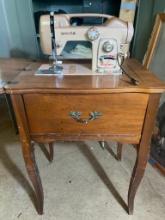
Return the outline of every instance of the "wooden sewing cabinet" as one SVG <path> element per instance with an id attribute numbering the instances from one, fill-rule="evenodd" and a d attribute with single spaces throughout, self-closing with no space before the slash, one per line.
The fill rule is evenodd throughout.
<path id="1" fill-rule="evenodd" d="M 43 214 L 43 209 L 44 199 L 42 186 L 34 155 L 32 142 L 43 143 L 52 143 L 59 140 L 75 141 L 92 140 L 104 141 L 113 140 L 122 143 L 128 143 L 137 145 L 137 159 L 133 171 L 128 193 L 128 213 L 132 214 L 133 210 L 135 194 L 143 176 L 146 166 L 148 158 L 150 146 L 150 140 L 154 126 L 155 118 L 159 103 L 160 94 L 165 91 L 165 85 L 161 82 L 152 74 L 141 66 L 135 59 L 128 59 L 123 66 L 124 70 L 129 74 L 139 80 L 139 85 L 133 85 L 125 74 L 118 76 L 76 75 L 76 70 L 73 65 L 69 70 L 72 75 L 54 76 L 36 76 L 35 72 L 41 63 L 39 62 L 31 64 L 30 69 L 23 71 L 9 84 L 5 88 L 6 93 L 11 95 L 20 135 L 24 159 L 28 173 L 34 187 L 37 200 L 37 210 L 39 214 Z"/>

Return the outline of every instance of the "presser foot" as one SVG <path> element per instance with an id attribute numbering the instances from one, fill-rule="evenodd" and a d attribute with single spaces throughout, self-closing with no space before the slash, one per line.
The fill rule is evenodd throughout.
<path id="1" fill-rule="evenodd" d="M 51 66 L 47 64 L 43 64 L 43 66 L 42 64 L 38 70 L 37 69 L 36 75 L 62 75 L 63 73 L 63 66 L 60 64 L 55 64 L 51 65 Z"/>
<path id="2" fill-rule="evenodd" d="M 49 74 L 59 74 L 59 75 L 63 73 L 63 66 L 61 65 L 54 65 L 50 67 L 48 71 L 51 73 Z"/>

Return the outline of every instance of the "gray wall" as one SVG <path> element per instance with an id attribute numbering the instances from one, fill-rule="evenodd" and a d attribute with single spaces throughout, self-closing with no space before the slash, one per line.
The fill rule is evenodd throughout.
<path id="1" fill-rule="evenodd" d="M 6 16 L 5 9 L 4 1 L 0 0 L 0 56 L 4 57 L 8 57 L 10 55 L 10 51 L 9 53 L 11 43 L 10 40 L 10 32 Z"/>
<path id="2" fill-rule="evenodd" d="M 32 4 L 31 0 L 0 0 L 0 57 L 8 57 L 13 56 L 20 57 L 34 57 L 38 56 L 38 47 L 36 38 L 35 33 L 34 21 L 33 19 Z"/>
<path id="3" fill-rule="evenodd" d="M 165 11 L 165 0 L 139 0 L 138 12 L 137 13 L 135 36 L 133 44 L 132 55 L 134 57 L 142 61 L 144 57 L 148 44 L 150 38 L 154 23 L 155 19 L 157 13 Z"/>
<path id="4" fill-rule="evenodd" d="M 0 0 L 0 57 L 8 57 L 12 56 L 17 57 L 32 57 L 30 58 L 40 57 L 40 49 L 37 40 L 35 26 L 33 16 L 34 11 L 43 10 L 56 10 L 59 8 L 65 9 L 69 12 L 82 12 L 84 9 L 83 4 L 86 5 L 88 1 L 84 0 L 76 1 L 78 0 L 64 0 L 66 1 L 58 0 Z M 119 8 L 120 0 L 108 0 L 104 2 L 104 13 L 111 13 L 112 11 L 116 12 Z M 97 2 L 102 2 L 99 0 L 96 1 L 92 0 L 90 1 L 94 2 L 95 8 L 99 13 L 103 13 L 101 8 Z M 57 5 L 57 7 L 54 7 L 55 2 Z M 109 5 L 106 5 L 108 1 Z"/>
<path id="5" fill-rule="evenodd" d="M 35 27 L 34 23 L 33 14 L 32 0 L 0 0 L 0 57 L 20 56 L 33 58 L 38 57 L 40 53 L 39 50 L 36 35 Z M 139 0 L 139 9 L 137 15 L 136 27 L 132 49 L 132 55 L 138 59 L 142 61 L 147 48 L 148 43 L 153 26 L 155 18 L 156 13 L 165 11 L 165 0 Z M 38 4 L 34 4 L 34 10 L 38 8 Z"/>

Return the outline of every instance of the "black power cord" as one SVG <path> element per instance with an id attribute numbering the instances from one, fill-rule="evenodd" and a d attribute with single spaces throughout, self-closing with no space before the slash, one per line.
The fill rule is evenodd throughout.
<path id="1" fill-rule="evenodd" d="M 128 77 L 133 85 L 139 85 L 140 84 L 139 80 L 138 80 L 131 76 L 124 70 L 122 66 L 124 62 L 124 56 L 122 54 L 118 54 L 117 59 L 118 64 L 120 67 L 123 73 L 124 74 Z M 121 63 L 119 60 L 119 56 L 121 59 Z"/>

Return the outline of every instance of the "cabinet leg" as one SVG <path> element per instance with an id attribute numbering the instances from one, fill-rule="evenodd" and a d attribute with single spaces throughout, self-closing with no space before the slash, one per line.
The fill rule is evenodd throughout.
<path id="1" fill-rule="evenodd" d="M 49 161 L 52 162 L 54 157 L 54 152 L 53 143 L 49 143 Z"/>
<path id="2" fill-rule="evenodd" d="M 105 141 L 99 141 L 100 148 L 101 147 L 104 151 L 105 147 Z"/>
<path id="3" fill-rule="evenodd" d="M 158 107 L 160 95 L 158 94 L 152 94 L 154 95 L 150 95 L 148 102 L 148 107 L 147 105 L 146 113 L 144 121 L 142 134 L 141 139 L 139 145 L 137 145 L 137 156 L 135 165 L 133 171 L 130 183 L 128 194 L 128 212 L 129 214 L 133 214 L 134 202 L 135 195 L 141 181 L 144 174 L 144 173 L 148 159 L 149 154 L 150 150 L 150 143 L 152 132 L 154 127 L 156 114 Z"/>
<path id="4" fill-rule="evenodd" d="M 119 161 L 121 161 L 122 157 L 122 149 L 123 145 L 122 144 L 118 142 L 117 145 L 117 152 L 116 159 Z"/>
<path id="5" fill-rule="evenodd" d="M 134 168 L 133 170 L 131 179 L 128 194 L 128 212 L 129 214 L 133 214 L 134 204 L 134 200 L 138 187 L 139 186 L 144 174 L 145 170 L 147 164 L 149 151 L 144 152 L 140 151 L 138 151 L 137 154 L 137 156 Z M 140 154 L 144 153 L 143 154 L 143 155 Z M 145 156 L 144 154 L 145 152 Z"/>
<path id="6" fill-rule="evenodd" d="M 37 203 L 37 208 L 38 214 L 43 214 L 43 207 L 44 199 L 43 190 L 37 165 L 35 161 L 34 150 L 32 141 L 30 135 L 29 136 L 28 124 L 26 116 L 24 104 L 23 99 L 21 95 L 11 95 L 13 105 L 16 116 L 18 126 L 20 137 L 21 142 L 22 146 L 22 151 L 26 167 L 29 177 L 33 185 L 36 197 Z"/>
<path id="7" fill-rule="evenodd" d="M 35 161 L 34 149 L 33 146 L 27 144 L 23 144 L 25 145 L 22 145 L 23 153 L 24 158 L 27 171 L 30 179 L 33 185 L 35 192 L 37 203 L 37 210 L 38 214 L 42 215 L 43 213 L 43 208 L 44 198 L 42 185 L 38 169 L 37 165 Z"/>

